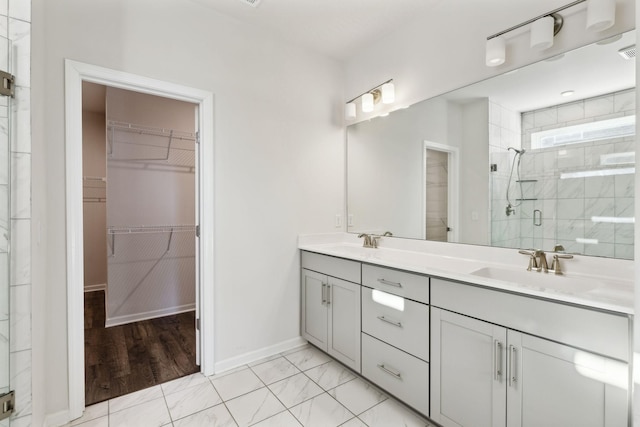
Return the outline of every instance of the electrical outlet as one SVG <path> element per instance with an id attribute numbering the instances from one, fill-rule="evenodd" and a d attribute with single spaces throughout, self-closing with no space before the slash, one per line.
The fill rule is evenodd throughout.
<path id="1" fill-rule="evenodd" d="M 342 226 L 342 219 L 341 214 L 336 214 L 335 217 L 335 227 L 338 228 Z"/>

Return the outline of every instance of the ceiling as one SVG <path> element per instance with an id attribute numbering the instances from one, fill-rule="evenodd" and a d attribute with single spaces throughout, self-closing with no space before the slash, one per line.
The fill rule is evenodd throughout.
<path id="1" fill-rule="evenodd" d="M 256 7 L 249 5 L 247 0 L 191 0 L 245 23 L 261 28 L 290 43 L 296 44 L 339 60 L 344 60 L 371 42 L 418 18 L 426 16 L 427 12 L 437 4 L 446 0 L 321 0 L 314 1 L 304 0 L 261 0 Z"/>

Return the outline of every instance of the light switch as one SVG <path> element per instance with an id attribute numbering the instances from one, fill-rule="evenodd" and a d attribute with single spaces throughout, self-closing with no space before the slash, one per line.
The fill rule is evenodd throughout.
<path id="1" fill-rule="evenodd" d="M 342 221 L 341 214 L 336 214 L 335 217 L 335 227 L 338 228 L 342 226 Z"/>
<path id="2" fill-rule="evenodd" d="M 353 226 L 353 214 L 349 214 L 348 217 L 348 226 Z"/>

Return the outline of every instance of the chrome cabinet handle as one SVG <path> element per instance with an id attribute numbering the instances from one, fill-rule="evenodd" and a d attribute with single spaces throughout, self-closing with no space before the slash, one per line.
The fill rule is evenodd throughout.
<path id="1" fill-rule="evenodd" d="M 517 370 L 516 372 L 517 364 L 516 366 L 517 360 L 517 351 L 515 346 L 511 345 L 509 347 L 509 386 L 512 388 L 517 381 Z"/>
<path id="2" fill-rule="evenodd" d="M 401 373 L 395 371 L 384 366 L 386 365 L 382 364 L 377 364 L 378 368 L 397 379 L 401 380 L 402 378 Z"/>
<path id="3" fill-rule="evenodd" d="M 401 283 L 397 282 L 393 282 L 380 278 L 378 278 L 377 281 L 382 284 L 396 287 L 401 288 L 403 288 L 402 287 Z"/>
<path id="4" fill-rule="evenodd" d="M 387 319 L 383 316 L 378 316 L 377 318 L 382 321 L 397 327 L 402 328 L 402 326 L 401 322 L 397 322 Z"/>
<path id="5" fill-rule="evenodd" d="M 326 290 L 327 284 L 323 283 L 322 284 L 322 292 L 321 294 L 322 302 L 323 306 L 327 301 L 326 300 Z"/>
<path id="6" fill-rule="evenodd" d="M 502 375 L 502 369 L 501 371 L 502 363 L 502 343 L 498 340 L 494 340 L 494 380 L 499 381 Z"/>
<path id="7" fill-rule="evenodd" d="M 326 300 L 327 305 L 330 305 L 331 303 L 331 287 L 328 283 L 326 289 L 327 290 L 326 295 L 327 293 Z"/>

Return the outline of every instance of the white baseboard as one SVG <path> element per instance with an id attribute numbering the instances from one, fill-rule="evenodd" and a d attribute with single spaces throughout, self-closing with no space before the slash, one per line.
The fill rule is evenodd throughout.
<path id="1" fill-rule="evenodd" d="M 159 310 L 132 314 L 123 316 L 119 316 L 105 319 L 105 327 L 109 327 L 121 325 L 155 318 L 178 314 L 195 310 L 195 303 L 181 306 L 172 307 Z"/>
<path id="2" fill-rule="evenodd" d="M 93 285 L 85 285 L 84 288 L 84 292 L 92 292 L 106 290 L 106 284 L 95 284 Z"/>
<path id="3" fill-rule="evenodd" d="M 68 410 L 63 410 L 46 416 L 43 423 L 43 427 L 57 427 L 62 426 L 72 421 L 70 418 L 70 414 Z"/>
<path id="4" fill-rule="evenodd" d="M 215 363 L 215 373 L 223 372 L 270 356 L 302 346 L 308 343 L 300 336 L 295 338 L 270 346 L 259 349 L 221 361 Z"/>

